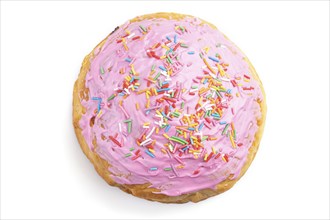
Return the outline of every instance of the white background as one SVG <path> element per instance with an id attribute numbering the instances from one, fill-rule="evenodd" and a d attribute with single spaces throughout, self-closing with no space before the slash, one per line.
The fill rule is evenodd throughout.
<path id="1" fill-rule="evenodd" d="M 329 218 L 329 2 L 196 2 L 63 2 L 7 2 L 1 2 L 1 218 L 8 218 L 146 218 L 319 218 Z M 79 147 L 71 122 L 72 89 L 83 59 L 90 51 L 118 25 L 137 15 L 160 11 L 171 11 L 195 15 L 213 23 L 244 51 L 253 63 L 266 89 L 268 110 L 265 132 L 258 154 L 245 176 L 228 192 L 196 204 L 162 204 L 139 199 L 107 185 L 98 175 Z"/>

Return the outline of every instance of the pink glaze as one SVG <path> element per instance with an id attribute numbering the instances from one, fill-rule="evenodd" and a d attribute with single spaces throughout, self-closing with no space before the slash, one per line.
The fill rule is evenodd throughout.
<path id="1" fill-rule="evenodd" d="M 200 19 L 187 17 L 183 20 L 169 20 L 160 18 L 131 23 L 127 22 L 107 38 L 105 44 L 94 51 L 95 57 L 91 59 L 90 71 L 87 73 L 85 85 L 89 90 L 89 101 L 80 100 L 87 111 L 80 120 L 83 135 L 90 148 L 110 164 L 111 178 L 121 184 L 138 184 L 151 183 L 150 187 L 159 189 L 161 193 L 172 197 L 197 191 L 207 188 L 213 188 L 232 174 L 232 179 L 237 178 L 247 159 L 248 151 L 258 130 L 257 119 L 261 117 L 261 110 L 257 100 L 264 99 L 259 85 L 250 72 L 249 65 L 244 59 L 244 55 L 220 32 L 212 28 L 207 24 L 201 24 Z M 199 117 L 195 126 L 182 123 L 183 114 L 196 114 L 195 107 L 200 97 L 198 91 L 203 87 L 208 87 L 209 83 L 204 81 L 205 76 L 216 78 L 222 85 L 217 87 L 219 95 L 212 89 L 201 95 L 203 99 L 197 109 L 200 114 L 206 114 L 207 109 L 219 108 L 222 112 L 221 117 Z M 146 91 L 138 95 L 138 91 L 153 88 L 159 89 L 161 84 L 167 80 L 171 91 L 156 95 L 150 92 L 150 110 L 146 112 Z M 158 115 L 156 111 L 165 111 L 165 107 L 175 103 L 175 107 L 169 107 L 169 112 L 178 111 L 180 115 L 176 117 L 169 113 L 167 117 L 172 119 L 166 121 L 166 117 Z M 189 145 L 171 141 L 173 148 L 163 145 L 170 142 L 163 134 L 183 138 Z M 123 85 L 126 76 L 134 76 L 130 72 L 133 64 L 137 79 L 133 81 L 135 88 L 130 85 Z M 190 136 L 203 138 L 207 136 L 217 139 L 200 141 L 203 146 L 197 146 L 194 150 L 194 139 L 190 140 Z M 155 64 L 155 72 L 149 79 L 153 80 L 163 67 L 167 68 L 159 77 L 148 85 L 147 79 Z M 176 126 L 186 126 L 186 139 L 176 131 Z M 156 123 L 163 121 L 171 126 L 167 132 Z M 217 67 L 217 59 L 226 75 L 222 76 Z M 164 55 L 170 47 L 169 59 L 157 59 Z M 216 99 L 215 106 L 210 105 L 207 98 Z M 128 133 L 129 122 L 123 122 L 128 119 L 132 121 L 131 133 Z M 151 145 L 155 151 L 151 154 L 145 152 Z M 171 101 L 161 99 L 169 96 L 175 94 Z M 147 144 L 139 146 L 136 141 L 138 139 Z M 95 123 L 91 128 L 90 121 L 95 115 Z M 206 65 L 201 57 L 205 58 L 213 73 Z M 92 139 L 96 140 L 97 146 L 92 145 Z M 149 126 L 142 127 L 145 122 L 150 122 Z M 139 103 L 140 110 L 136 110 L 136 103 Z M 164 101 L 156 104 L 156 99 Z M 196 95 L 189 95 L 190 90 Z M 154 47 L 160 42 L 162 46 Z M 160 128 L 156 135 L 156 127 Z M 116 139 L 117 144 L 109 136 Z M 183 101 L 184 108 L 180 109 Z M 190 88 L 197 85 L 197 89 Z M 193 131 L 187 130 L 189 126 Z M 114 98 L 108 98 L 115 94 Z M 231 137 L 234 143 L 232 146 Z"/>

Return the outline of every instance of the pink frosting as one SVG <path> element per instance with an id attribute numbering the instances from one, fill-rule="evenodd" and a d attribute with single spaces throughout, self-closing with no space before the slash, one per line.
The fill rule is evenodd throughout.
<path id="1" fill-rule="evenodd" d="M 207 188 L 213 189 L 230 176 L 233 180 L 238 177 L 244 164 L 258 128 L 257 119 L 261 117 L 261 110 L 258 101 L 263 99 L 259 84 L 253 77 L 242 52 L 220 32 L 203 23 L 197 18 L 187 17 L 181 21 L 158 18 L 123 24 L 108 37 L 105 43 L 94 51 L 95 57 L 91 59 L 90 69 L 86 76 L 85 86 L 89 89 L 89 100 L 80 100 L 87 111 L 80 120 L 83 135 L 89 147 L 110 164 L 111 179 L 121 184 L 141 184 L 150 183 L 152 187 L 160 190 L 158 193 L 174 196 L 195 192 Z M 94 120 L 94 126 L 90 125 L 90 120 Z M 92 140 L 96 140 L 96 146 L 92 145 Z"/>

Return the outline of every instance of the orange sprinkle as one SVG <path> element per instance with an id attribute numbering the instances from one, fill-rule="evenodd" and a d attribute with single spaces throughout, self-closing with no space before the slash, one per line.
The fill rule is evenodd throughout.
<path id="1" fill-rule="evenodd" d="M 209 64 L 204 57 L 203 60 L 209 70 L 214 74 L 216 74 L 216 72 Z"/>
<path id="2" fill-rule="evenodd" d="M 140 108 L 139 103 L 136 103 L 136 110 L 139 110 Z"/>

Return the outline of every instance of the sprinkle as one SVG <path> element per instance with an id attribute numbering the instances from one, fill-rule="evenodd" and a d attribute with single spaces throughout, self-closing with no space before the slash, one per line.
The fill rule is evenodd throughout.
<path id="1" fill-rule="evenodd" d="M 209 59 L 213 61 L 218 63 L 219 61 L 220 63 L 219 59 L 218 59 L 214 57 L 208 56 Z"/>
<path id="2" fill-rule="evenodd" d="M 188 48 L 188 45 L 183 43 L 181 43 L 180 46 L 184 48 Z"/>
<path id="3" fill-rule="evenodd" d="M 153 133 L 155 129 L 155 127 L 152 128 L 152 129 L 146 137 L 146 139 L 150 138 Z"/>
<path id="4" fill-rule="evenodd" d="M 132 147 L 128 150 L 133 151 L 136 149 L 133 147 Z"/>
<path id="5" fill-rule="evenodd" d="M 231 143 L 233 148 L 236 148 L 236 145 L 233 139 L 233 137 L 230 133 L 230 137 L 229 135 Z"/>
<path id="6" fill-rule="evenodd" d="M 220 123 L 218 124 L 223 125 L 228 123 L 225 121 L 220 121 Z"/>
<path id="7" fill-rule="evenodd" d="M 214 74 L 216 74 L 215 70 L 212 68 L 206 60 L 204 57 L 203 60 L 208 69 Z"/>
<path id="8" fill-rule="evenodd" d="M 115 98 L 116 96 L 116 94 L 112 94 L 107 100 L 109 101 Z"/>
<path id="9" fill-rule="evenodd" d="M 244 74 L 244 77 L 248 79 L 250 79 L 250 77 Z"/>
<path id="10" fill-rule="evenodd" d="M 177 41 L 177 35 L 174 35 L 174 42 L 176 45 Z"/>
<path id="11" fill-rule="evenodd" d="M 145 151 L 150 157 L 155 158 L 155 155 L 148 150 Z"/>
<path id="12" fill-rule="evenodd" d="M 147 32 L 146 28 L 144 26 L 140 25 L 139 26 L 142 30 L 143 32 Z"/>
<path id="13" fill-rule="evenodd" d="M 120 108 L 123 112 L 126 118 L 129 119 L 130 118 L 128 114 L 122 105 L 119 105 Z"/>
<path id="14" fill-rule="evenodd" d="M 165 133 L 163 133 L 163 136 L 168 139 L 170 139 L 170 137 Z"/>
<path id="15" fill-rule="evenodd" d="M 136 103 L 136 110 L 138 111 L 140 108 L 139 103 Z"/>
<path id="16" fill-rule="evenodd" d="M 125 158 L 129 157 L 133 154 L 130 153 L 126 153 L 128 154 L 125 154 Z"/>
<path id="17" fill-rule="evenodd" d="M 192 55 L 196 53 L 193 51 L 188 51 L 190 52 L 186 52 L 190 55 Z"/>
<path id="18" fill-rule="evenodd" d="M 159 169 L 156 167 L 152 167 L 151 166 L 150 171 L 155 171 Z"/>
<path id="19" fill-rule="evenodd" d="M 166 36 L 166 39 L 170 41 L 171 41 L 170 37 L 168 36 Z"/>
<path id="20" fill-rule="evenodd" d="M 122 147 L 122 146 L 119 141 L 114 138 L 114 137 L 110 135 L 109 137 L 111 141 L 120 147 Z"/>
<path id="21" fill-rule="evenodd" d="M 101 74 L 104 74 L 105 72 L 103 67 L 101 65 L 100 70 Z"/>
<path id="22" fill-rule="evenodd" d="M 226 124 L 226 125 L 222 132 L 222 135 L 224 135 L 227 130 L 229 126 L 229 124 Z"/>
<path id="23" fill-rule="evenodd" d="M 179 143 L 182 143 L 180 144 L 184 145 L 189 143 L 183 139 L 180 138 L 175 136 L 172 136 L 168 139 Z"/>
<path id="24" fill-rule="evenodd" d="M 199 125 L 198 130 L 199 131 L 203 128 L 204 124 L 204 122 L 203 122 Z"/>
<path id="25" fill-rule="evenodd" d="M 125 61 L 130 63 L 132 60 L 133 59 L 127 58 L 125 58 Z"/>
<path id="26" fill-rule="evenodd" d="M 167 125 L 165 130 L 166 134 L 169 130 L 171 126 L 169 125 Z"/>
<path id="27" fill-rule="evenodd" d="M 171 171 L 173 169 L 171 167 L 168 167 L 164 168 L 164 171 Z"/>
<path id="28" fill-rule="evenodd" d="M 161 66 L 159 66 L 160 69 L 164 71 L 167 71 L 165 67 Z"/>

